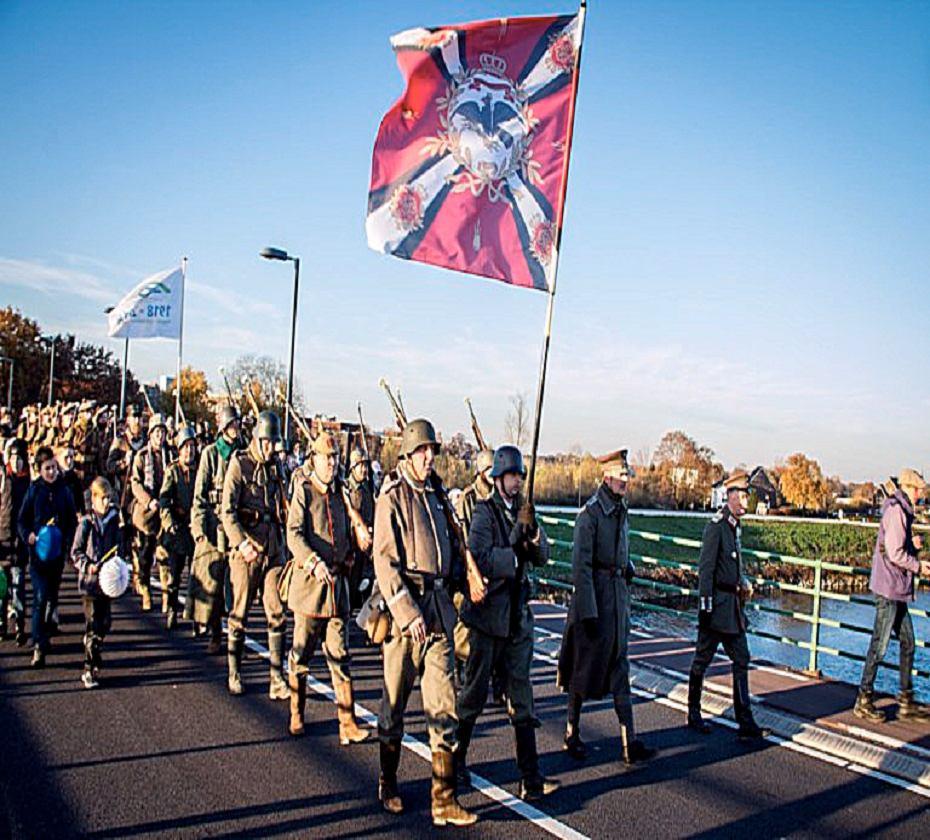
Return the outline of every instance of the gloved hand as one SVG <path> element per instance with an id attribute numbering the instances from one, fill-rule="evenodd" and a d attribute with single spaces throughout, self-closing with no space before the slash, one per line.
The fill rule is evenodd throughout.
<path id="1" fill-rule="evenodd" d="M 627 565 L 624 571 L 624 578 L 627 584 L 628 585 L 632 584 L 635 574 L 635 570 L 631 565 Z"/>
<path id="2" fill-rule="evenodd" d="M 521 507 L 518 513 L 517 521 L 523 528 L 525 534 L 528 539 L 534 539 L 538 531 L 539 527 L 536 518 L 535 508 L 533 504 L 529 502 L 525 502 Z"/>

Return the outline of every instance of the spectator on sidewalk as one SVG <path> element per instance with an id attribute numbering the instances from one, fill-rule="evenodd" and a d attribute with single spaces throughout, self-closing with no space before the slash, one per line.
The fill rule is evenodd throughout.
<path id="1" fill-rule="evenodd" d="M 898 478 L 898 490 L 883 503 L 881 522 L 873 554 L 870 588 L 875 596 L 876 613 L 873 631 L 853 712 L 859 718 L 879 722 L 885 721 L 885 714 L 874 706 L 873 689 L 879 663 L 883 660 L 893 631 L 899 643 L 900 691 L 898 697 L 898 719 L 930 721 L 930 708 L 913 700 L 912 673 L 915 648 L 914 628 L 907 604 L 915 600 L 914 575 L 930 576 L 930 561 L 918 559 L 918 553 L 922 547 L 922 538 L 912 532 L 917 501 L 928 486 L 917 470 L 903 469 Z"/>

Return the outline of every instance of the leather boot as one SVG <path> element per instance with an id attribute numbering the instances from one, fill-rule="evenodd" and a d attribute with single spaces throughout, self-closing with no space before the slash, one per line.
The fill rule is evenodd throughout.
<path id="1" fill-rule="evenodd" d="M 219 654 L 221 650 L 222 634 L 222 628 L 221 623 L 217 622 L 211 626 L 210 631 L 211 635 L 206 647 L 206 651 L 207 655 L 215 655 Z"/>
<path id="2" fill-rule="evenodd" d="M 432 753 L 431 813 L 433 824 L 440 827 L 445 825 L 466 826 L 474 824 L 477 820 L 477 815 L 471 813 L 461 806 L 455 797 L 455 779 L 453 753 L 446 751 L 437 751 Z"/>
<path id="3" fill-rule="evenodd" d="M 874 722 L 886 722 L 886 715 L 874 705 L 873 691 L 860 689 L 857 696 L 853 710 L 853 714 L 857 717 Z"/>
<path id="4" fill-rule="evenodd" d="M 930 709 L 924 704 L 917 702 L 914 698 L 912 690 L 899 692 L 897 699 L 899 705 L 898 714 L 898 718 L 902 720 L 910 720 L 920 722 L 925 722 L 930 721 Z"/>
<path id="5" fill-rule="evenodd" d="M 737 737 L 742 741 L 760 740 L 769 735 L 770 731 L 758 726 L 753 718 L 750 701 L 748 670 L 738 669 L 734 666 L 732 670 L 733 678 L 733 689 L 734 715 L 738 726 Z"/>
<path id="6" fill-rule="evenodd" d="M 703 687 L 703 675 L 699 675 L 692 672 L 689 677 L 687 725 L 688 728 L 700 734 L 709 734 L 712 728 L 703 720 L 701 712 L 701 699 Z"/>
<path id="7" fill-rule="evenodd" d="M 133 556 L 132 561 L 132 586 L 134 594 L 141 597 L 141 574 L 139 562 L 137 557 Z"/>
<path id="8" fill-rule="evenodd" d="M 290 693 L 290 713 L 289 732 L 293 737 L 304 735 L 304 717 L 307 687 L 306 682 L 306 675 L 290 672 L 288 678 Z"/>
<path id="9" fill-rule="evenodd" d="M 237 636 L 230 632 L 227 642 L 228 670 L 228 690 L 230 694 L 237 696 L 243 695 L 244 691 L 240 673 L 244 646 L 244 637 Z"/>
<path id="10" fill-rule="evenodd" d="M 454 751 L 456 783 L 457 790 L 471 785 L 471 774 L 467 767 L 467 754 L 475 725 L 475 721 L 459 720 L 456 741 L 456 747 Z"/>
<path id="11" fill-rule="evenodd" d="M 583 761 L 587 755 L 587 748 L 580 736 L 580 718 L 582 703 L 582 696 L 573 693 L 569 695 L 568 702 L 566 729 L 562 748 L 576 761 Z"/>
<path id="12" fill-rule="evenodd" d="M 273 700 L 290 700 L 290 691 L 283 677 L 284 635 L 283 631 L 268 631 L 269 664 L 270 672 L 269 697 Z"/>
<path id="13" fill-rule="evenodd" d="M 168 569 L 160 563 L 158 567 L 161 596 L 161 612 L 167 615 L 169 608 L 168 581 Z"/>
<path id="14" fill-rule="evenodd" d="M 334 682 L 334 688 L 336 697 L 337 715 L 339 726 L 339 740 L 341 745 L 345 746 L 366 741 L 371 735 L 370 730 L 359 726 L 355 717 L 353 689 L 351 680 L 342 682 Z"/>
<path id="15" fill-rule="evenodd" d="M 559 788 L 558 782 L 545 778 L 539 773 L 537 748 L 535 734 L 535 728 L 532 723 L 525 723 L 514 726 L 517 762 L 521 777 L 519 792 L 520 798 L 527 801 L 536 801 Z"/>
<path id="16" fill-rule="evenodd" d="M 378 797 L 386 811 L 393 814 L 401 814 L 403 810 L 403 803 L 398 791 L 397 774 L 400 759 L 401 739 L 392 739 L 388 741 L 380 741 L 380 771 L 378 787 Z"/>

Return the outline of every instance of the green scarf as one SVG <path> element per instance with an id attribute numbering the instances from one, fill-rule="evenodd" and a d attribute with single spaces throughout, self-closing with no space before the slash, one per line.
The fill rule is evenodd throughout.
<path id="1" fill-rule="evenodd" d="M 230 443 L 221 433 L 216 442 L 216 446 L 221 458 L 224 462 L 228 462 L 233 451 L 234 451 L 239 447 L 234 443 Z"/>

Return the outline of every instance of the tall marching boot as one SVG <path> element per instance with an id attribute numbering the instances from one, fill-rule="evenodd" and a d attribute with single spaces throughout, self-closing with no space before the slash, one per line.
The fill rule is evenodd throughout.
<path id="1" fill-rule="evenodd" d="M 769 734 L 769 730 L 759 727 L 753 718 L 750 701 L 748 670 L 732 666 L 734 714 L 738 726 L 737 737 L 742 741 L 753 741 L 763 739 Z"/>
<path id="2" fill-rule="evenodd" d="M 476 721 L 459 719 L 456 738 L 456 746 L 454 752 L 456 781 L 457 789 L 471 785 L 471 774 L 467 767 L 467 754 L 472 737 Z"/>
<path id="3" fill-rule="evenodd" d="M 290 710 L 289 733 L 293 736 L 297 737 L 304 734 L 304 718 L 307 687 L 306 682 L 307 678 L 306 674 L 298 674 L 295 669 L 289 672 L 288 679 L 290 694 Z"/>
<path id="4" fill-rule="evenodd" d="M 245 638 L 230 631 L 228 635 L 227 644 L 228 666 L 228 689 L 229 693 L 236 696 L 241 696 L 244 692 L 243 685 L 241 679 L 241 667 Z"/>
<path id="5" fill-rule="evenodd" d="M 445 825 L 466 826 L 474 824 L 478 817 L 460 805 L 455 796 L 455 778 L 453 754 L 448 751 L 441 750 L 432 752 L 431 813 L 433 824 L 440 827 Z"/>
<path id="6" fill-rule="evenodd" d="M 386 811 L 393 814 L 403 814 L 403 803 L 398 791 L 397 774 L 400 759 L 401 739 L 391 739 L 388 741 L 380 740 L 380 770 L 378 788 L 378 797 Z"/>
<path id="7" fill-rule="evenodd" d="M 518 769 L 521 775 L 519 794 L 520 798 L 527 801 L 535 801 L 557 790 L 559 786 L 558 782 L 543 777 L 539 772 L 537 748 L 535 734 L 535 726 L 531 723 L 524 723 L 514 726 L 514 731 Z"/>
<path id="8" fill-rule="evenodd" d="M 570 693 L 568 699 L 567 718 L 566 729 L 563 744 L 563 749 L 568 752 L 569 756 L 577 761 L 583 761 L 587 755 L 587 748 L 580 736 L 580 717 L 583 700 L 580 694 Z"/>
<path id="9" fill-rule="evenodd" d="M 290 691 L 283 677 L 284 631 L 274 631 L 268 630 L 268 639 L 270 679 L 269 686 L 269 697 L 273 700 L 290 700 Z"/>
<path id="10" fill-rule="evenodd" d="M 692 671 L 689 676 L 687 727 L 692 730 L 701 734 L 709 734 L 712 728 L 703 720 L 701 712 L 701 700 L 703 688 L 703 676 Z"/>
<path id="11" fill-rule="evenodd" d="M 366 741 L 371 736 L 371 731 L 359 726 L 355 715 L 353 686 L 351 680 L 334 682 L 337 710 L 337 717 L 339 725 L 339 740 L 341 745 L 345 746 Z"/>
<path id="12" fill-rule="evenodd" d="M 167 567 L 159 562 L 158 567 L 161 596 L 161 610 L 162 614 L 167 614 L 170 606 L 170 601 L 168 589 L 169 581 L 169 576 Z"/>

